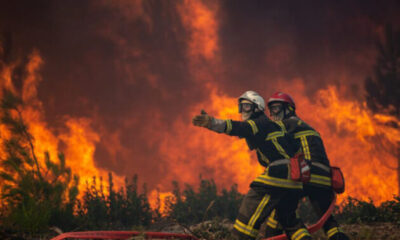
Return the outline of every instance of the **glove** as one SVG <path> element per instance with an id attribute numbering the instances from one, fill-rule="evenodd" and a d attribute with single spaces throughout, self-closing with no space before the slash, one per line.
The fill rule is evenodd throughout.
<path id="1" fill-rule="evenodd" d="M 209 116 L 204 110 L 202 110 L 200 115 L 197 115 L 193 117 L 192 122 L 194 126 L 204 127 L 210 129 L 213 117 Z"/>

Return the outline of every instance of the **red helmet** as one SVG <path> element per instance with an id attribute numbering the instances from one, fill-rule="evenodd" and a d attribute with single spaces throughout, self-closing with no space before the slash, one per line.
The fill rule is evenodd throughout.
<path id="1" fill-rule="evenodd" d="M 268 102 L 268 106 L 271 102 L 284 102 L 289 104 L 294 110 L 295 108 L 295 104 L 291 96 L 288 94 L 280 92 L 276 92 L 269 98 Z"/>

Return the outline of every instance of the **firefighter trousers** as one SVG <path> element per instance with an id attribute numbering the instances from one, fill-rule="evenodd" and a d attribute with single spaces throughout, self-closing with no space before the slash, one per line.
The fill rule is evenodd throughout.
<path id="1" fill-rule="evenodd" d="M 320 219 L 329 207 L 332 201 L 334 194 L 333 190 L 330 188 L 312 186 L 314 185 L 305 184 L 303 188 L 305 196 L 308 196 L 314 211 Z M 349 238 L 339 227 L 338 223 L 332 214 L 325 223 L 323 227 L 324 231 L 330 240 L 348 240 Z M 274 212 L 267 218 L 266 225 L 265 236 L 270 237 L 276 235 L 281 234 L 282 230 L 278 226 L 279 219 L 275 215 L 274 217 Z"/>
<path id="2" fill-rule="evenodd" d="M 240 207 L 238 216 L 234 224 L 233 233 L 236 237 L 236 239 L 243 240 L 251 240 L 256 239 L 261 225 L 271 213 L 276 208 L 276 215 L 277 219 L 281 224 L 287 235 L 290 239 L 300 240 L 311 239 L 310 235 L 301 220 L 297 218 L 295 213 L 301 193 L 299 190 L 294 190 L 278 188 L 273 189 L 260 187 L 252 187 L 245 196 Z"/>
<path id="3" fill-rule="evenodd" d="M 304 184 L 304 191 L 307 196 L 308 195 L 310 201 L 312 205 L 314 210 L 320 219 L 329 207 L 332 201 L 335 194 L 331 188 L 317 187 L 312 185 Z M 324 231 L 330 240 L 347 240 L 349 239 L 343 232 L 339 227 L 338 223 L 332 214 L 325 223 L 323 227 Z"/>

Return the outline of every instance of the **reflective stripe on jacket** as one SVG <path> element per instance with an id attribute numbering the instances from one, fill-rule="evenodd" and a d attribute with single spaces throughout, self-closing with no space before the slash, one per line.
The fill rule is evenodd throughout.
<path id="1" fill-rule="evenodd" d="M 225 133 L 232 136 L 236 136 L 241 138 L 245 138 L 250 149 L 256 151 L 259 163 L 266 168 L 265 172 L 256 178 L 250 186 L 262 186 L 278 188 L 298 189 L 302 189 L 302 183 L 294 181 L 290 179 L 290 168 L 289 163 L 270 166 L 269 165 L 281 159 L 288 159 L 294 155 L 296 147 L 291 141 L 291 137 L 284 128 L 283 124 L 279 124 L 269 119 L 266 115 L 262 113 L 256 118 L 245 121 L 240 121 L 226 120 L 226 126 Z"/>
<path id="2" fill-rule="evenodd" d="M 305 159 L 311 162 L 311 178 L 309 184 L 318 186 L 329 187 L 331 186 L 330 168 L 330 164 L 326 153 L 324 145 L 319 133 L 306 123 L 300 119 L 296 115 L 289 118 L 279 122 L 283 123 L 284 126 L 289 135 L 292 137 L 297 148 L 304 153 Z"/>

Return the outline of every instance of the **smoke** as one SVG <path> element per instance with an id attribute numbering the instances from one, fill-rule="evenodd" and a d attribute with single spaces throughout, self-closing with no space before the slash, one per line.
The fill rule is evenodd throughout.
<path id="1" fill-rule="evenodd" d="M 200 135 L 190 125 L 190 117 L 201 108 L 219 113 L 219 107 L 212 107 L 215 95 L 227 100 L 230 106 L 235 107 L 235 98 L 247 89 L 255 90 L 266 96 L 301 79 L 304 83 L 303 97 L 311 99 L 317 91 L 336 84 L 338 91 L 358 101 L 363 99 L 362 83 L 372 70 L 375 59 L 374 41 L 380 36 L 385 23 L 400 24 L 399 5 L 396 1 L 337 1 L 333 2 L 305 1 L 276 2 L 266 1 L 103 1 L 4 1 L 0 10 L 0 31 L 13 33 L 14 56 L 18 57 L 37 49 L 43 60 L 40 74 L 42 79 L 38 87 L 38 97 L 42 101 L 46 120 L 54 130 L 64 126 L 66 117 L 87 118 L 92 120 L 82 125 L 96 132 L 94 159 L 98 167 L 123 176 L 130 176 L 137 173 L 141 181 L 148 183 L 150 190 L 155 187 L 168 188 L 168 181 L 175 179 L 193 183 L 201 175 L 223 179 L 216 182 L 226 184 L 237 181 L 249 181 L 254 174 L 237 177 L 222 171 L 231 167 L 222 161 L 230 154 L 214 156 L 212 162 L 207 163 L 209 156 L 201 150 L 214 147 L 198 148 L 202 144 L 209 144 L 207 138 L 214 135 L 205 135 L 203 141 L 195 138 Z M 230 139 L 219 139 L 228 142 L 223 148 L 230 148 Z M 247 154 L 244 161 L 249 163 L 251 157 Z M 190 176 L 185 176 L 184 171 L 190 171 Z"/>

